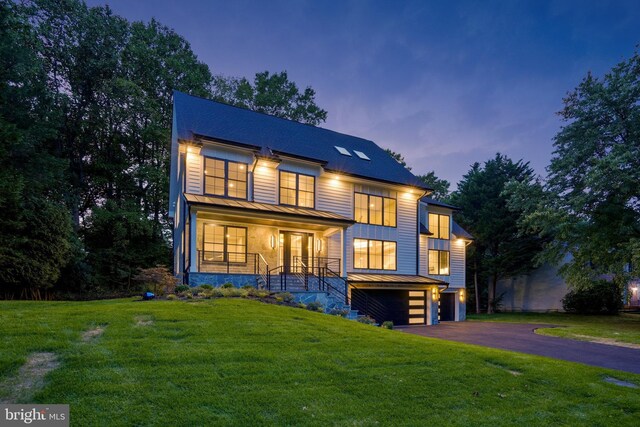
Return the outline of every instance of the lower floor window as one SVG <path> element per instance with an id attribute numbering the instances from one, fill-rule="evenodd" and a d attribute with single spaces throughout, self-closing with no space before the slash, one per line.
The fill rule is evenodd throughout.
<path id="1" fill-rule="evenodd" d="M 203 260 L 211 262 L 220 262 L 245 263 L 247 256 L 247 229 L 242 227 L 235 227 L 220 225 L 205 222 L 203 236 Z"/>
<path id="2" fill-rule="evenodd" d="M 449 275 L 449 251 L 437 250 L 429 250 L 429 275 Z"/>
<path id="3" fill-rule="evenodd" d="M 365 239 L 354 239 L 354 268 L 363 269 L 396 270 L 396 242 Z"/>

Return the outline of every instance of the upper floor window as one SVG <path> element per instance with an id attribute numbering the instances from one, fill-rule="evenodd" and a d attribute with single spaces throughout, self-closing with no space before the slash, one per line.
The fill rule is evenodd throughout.
<path id="1" fill-rule="evenodd" d="M 220 159 L 205 157 L 204 184 L 206 194 L 225 197 L 243 199 L 247 199 L 247 164 L 243 163 Z"/>
<path id="2" fill-rule="evenodd" d="M 280 171 L 280 204 L 303 207 L 314 208 L 315 204 L 315 177 L 313 176 L 284 171 Z"/>
<path id="3" fill-rule="evenodd" d="M 429 213 L 429 231 L 433 233 L 432 238 L 450 240 L 450 218 L 448 215 L 444 215 Z"/>
<path id="4" fill-rule="evenodd" d="M 396 270 L 396 242 L 388 241 L 361 239 L 354 239 L 354 268 L 363 269 Z"/>
<path id="5" fill-rule="evenodd" d="M 370 195 L 355 192 L 355 204 L 354 215 L 356 222 L 368 224 L 396 227 L 396 221 L 397 203 L 396 199 L 386 197 Z"/>
<path id="6" fill-rule="evenodd" d="M 429 250 L 429 275 L 449 275 L 449 269 L 450 271 L 449 262 L 449 251 L 437 250 Z"/>
<path id="7" fill-rule="evenodd" d="M 202 260 L 212 262 L 246 263 L 247 257 L 247 229 L 243 227 L 236 227 L 204 223 Z"/>

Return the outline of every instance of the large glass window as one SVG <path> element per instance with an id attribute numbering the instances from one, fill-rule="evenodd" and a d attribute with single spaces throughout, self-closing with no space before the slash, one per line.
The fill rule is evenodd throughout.
<path id="1" fill-rule="evenodd" d="M 315 177 L 307 175 L 284 171 L 280 171 L 280 204 L 304 207 L 314 208 L 315 204 Z"/>
<path id="2" fill-rule="evenodd" d="M 211 158 L 205 158 L 204 180 L 205 194 L 232 198 L 247 199 L 247 164 L 239 162 L 235 162 L 227 160 Z"/>
<path id="3" fill-rule="evenodd" d="M 396 270 L 396 242 L 364 239 L 354 239 L 354 268 L 361 269 Z"/>
<path id="4" fill-rule="evenodd" d="M 448 215 L 444 215 L 429 213 L 429 231 L 433 233 L 432 238 L 450 240 L 450 218 Z"/>
<path id="5" fill-rule="evenodd" d="M 449 251 L 437 250 L 429 250 L 429 275 L 449 275 Z"/>
<path id="6" fill-rule="evenodd" d="M 354 215 L 356 222 L 375 225 L 380 225 L 396 227 L 396 218 L 397 204 L 396 199 L 385 197 L 371 195 L 355 192 Z"/>
<path id="7" fill-rule="evenodd" d="M 205 222 L 203 234 L 203 252 L 202 257 L 203 261 L 216 262 L 246 263 L 247 254 L 247 229 L 242 227 L 235 227 L 220 225 Z"/>

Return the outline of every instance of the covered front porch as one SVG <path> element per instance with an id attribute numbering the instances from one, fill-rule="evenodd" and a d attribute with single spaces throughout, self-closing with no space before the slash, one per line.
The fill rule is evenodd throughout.
<path id="1" fill-rule="evenodd" d="M 236 286 L 250 285 L 287 290 L 313 287 L 319 289 L 318 276 L 329 275 L 341 277 L 345 269 L 345 230 L 354 221 L 332 213 L 308 209 L 187 194 L 186 198 L 189 206 L 189 218 L 187 229 L 189 252 L 185 262 L 186 277 L 185 282 L 191 285 L 231 283 Z"/>

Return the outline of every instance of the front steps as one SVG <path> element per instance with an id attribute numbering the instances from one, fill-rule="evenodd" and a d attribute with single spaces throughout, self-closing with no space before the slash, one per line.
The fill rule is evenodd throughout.
<path id="1" fill-rule="evenodd" d="M 323 305 L 324 312 L 328 314 L 337 311 L 347 311 L 346 318 L 356 320 L 359 316 L 357 310 L 352 310 L 350 305 L 345 303 L 344 296 L 326 285 L 330 285 L 337 289 L 341 286 L 344 286 L 344 282 L 338 283 L 343 279 L 335 278 L 325 278 L 324 287 L 321 283 L 320 279 L 316 276 L 309 275 L 305 278 L 294 274 L 290 274 L 285 277 L 275 276 L 271 276 L 271 292 L 288 292 L 294 295 L 295 301 L 300 303 L 307 304 L 315 301 Z M 322 288 L 326 290 L 317 290 Z"/>

